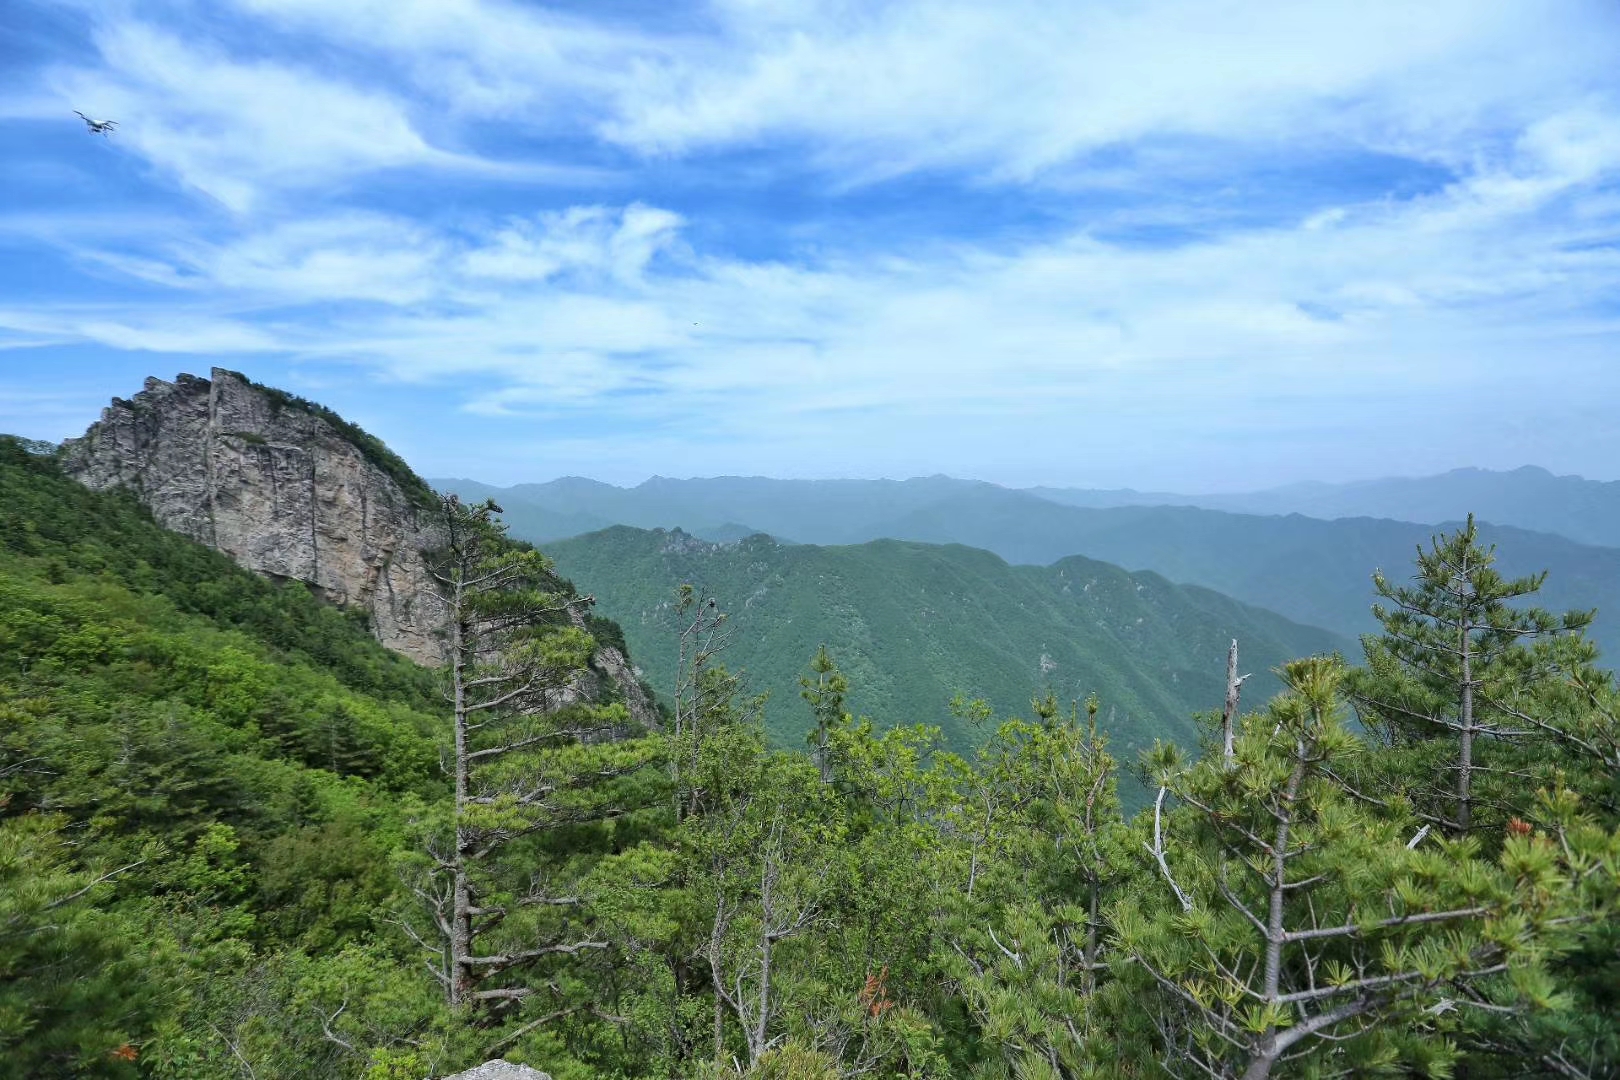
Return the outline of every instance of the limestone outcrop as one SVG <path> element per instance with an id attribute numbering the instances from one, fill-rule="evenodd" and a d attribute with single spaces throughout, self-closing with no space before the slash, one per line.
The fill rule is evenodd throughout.
<path id="1" fill-rule="evenodd" d="M 215 368 L 209 380 L 183 374 L 171 383 L 150 377 L 133 400 L 115 399 L 85 436 L 65 444 L 64 468 L 91 489 L 119 487 L 133 491 L 161 525 L 222 551 L 242 565 L 275 578 L 300 580 L 337 605 L 365 610 L 380 642 L 425 664 L 439 662 L 432 631 L 438 616 L 429 592 L 419 502 L 327 418 L 255 386 L 236 373 Z"/>
<path id="2" fill-rule="evenodd" d="M 302 581 L 331 603 L 364 611 L 378 640 L 388 647 L 430 666 L 441 662 L 436 629 L 441 616 L 422 552 L 436 546 L 428 524 L 434 492 L 379 442 L 323 408 L 255 384 L 235 372 L 215 367 L 207 379 L 182 373 L 172 383 L 151 377 L 131 400 L 114 399 L 83 437 L 65 442 L 62 462 L 66 471 L 91 489 L 123 488 L 135 493 L 163 526 L 219 550 L 247 568 L 275 578 Z M 655 708 L 619 649 L 603 645 L 592 666 L 617 685 L 634 719 L 646 727 L 658 723 Z"/>

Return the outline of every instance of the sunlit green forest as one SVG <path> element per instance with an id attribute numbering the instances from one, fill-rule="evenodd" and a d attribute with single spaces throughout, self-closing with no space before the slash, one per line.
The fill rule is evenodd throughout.
<path id="1" fill-rule="evenodd" d="M 1414 565 L 1386 569 L 1366 595 L 1381 628 L 1351 654 L 1279 659 L 1272 696 L 1211 678 L 1206 712 L 1169 718 L 1177 738 L 1124 754 L 1108 730 L 1109 699 L 1040 693 L 1016 708 L 962 697 L 950 721 L 976 739 L 948 744 L 937 723 L 876 725 L 856 713 L 861 675 L 825 649 L 798 658 L 798 738 L 767 740 L 759 690 L 727 668 L 747 622 L 727 616 L 745 600 L 698 584 L 668 595 L 669 673 L 648 672 L 668 714 L 661 729 L 626 735 L 623 707 L 562 693 L 590 660 L 590 636 L 556 615 L 580 601 L 539 552 L 508 540 L 492 507 L 442 501 L 447 548 L 435 556 L 451 607 L 444 669 L 428 671 L 385 651 L 359 620 L 158 527 L 130 497 L 89 492 L 61 475 L 47 447 L 0 439 L 0 1072 L 7 1076 L 420 1080 L 502 1056 L 563 1078 L 1122 1077 L 1616 1077 L 1620 1072 L 1620 696 L 1588 636 L 1591 612 L 1537 609 L 1540 578 L 1503 578 L 1471 525 L 1434 539 Z M 1140 812 L 1121 810 L 1123 784 L 1149 793 Z"/>
<path id="2" fill-rule="evenodd" d="M 780 746 L 802 744 L 806 714 L 795 683 L 809 657 L 825 644 L 853 684 L 848 706 L 881 726 L 921 722 L 939 726 L 948 748 L 968 752 L 983 739 L 980 727 L 948 707 L 955 697 L 982 698 L 1004 713 L 1024 708 L 1032 697 L 1050 691 L 1062 700 L 1082 700 L 1094 693 L 1108 704 L 1103 720 L 1117 752 L 1133 756 L 1159 738 L 1196 742 L 1194 713 L 1223 698 L 1225 657 L 1231 636 L 1242 637 L 1252 693 L 1267 698 L 1282 687 L 1270 670 L 1293 656 L 1349 649 L 1350 640 L 1233 601 L 1219 594 L 1074 555 L 1050 567 L 1010 566 L 986 550 L 885 540 L 847 546 L 787 545 L 759 535 L 724 544 L 702 542 L 682 532 L 618 527 L 544 546 L 559 568 L 621 624 L 640 665 L 649 672 L 673 672 L 678 656 L 670 608 L 678 584 L 691 583 L 729 600 L 732 630 L 726 665 L 746 673 L 752 688 L 771 691 L 764 710 L 767 734 Z"/>

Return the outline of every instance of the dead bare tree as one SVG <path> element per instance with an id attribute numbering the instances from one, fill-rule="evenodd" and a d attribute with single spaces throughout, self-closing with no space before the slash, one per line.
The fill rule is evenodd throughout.
<path id="1" fill-rule="evenodd" d="M 1234 638 L 1231 642 L 1227 658 L 1226 691 L 1222 714 L 1222 732 L 1223 760 L 1229 767 L 1234 760 L 1234 727 L 1238 717 L 1240 692 L 1242 683 L 1252 676 L 1247 674 L 1238 676 L 1238 641 Z"/>
<path id="2" fill-rule="evenodd" d="M 812 892 L 789 880 L 794 874 L 789 847 L 784 840 L 784 830 L 789 827 L 779 815 L 772 823 L 760 853 L 757 892 L 739 897 L 722 890 L 715 908 L 711 934 L 706 950 L 715 996 L 736 1019 L 743 1033 L 750 1064 L 755 1063 L 781 1039 L 770 1030 L 780 1005 L 773 999 L 773 965 L 778 944 L 801 933 L 815 921 L 818 911 Z M 730 940 L 745 922 L 748 945 L 739 951 Z M 716 1025 L 716 1060 L 724 1054 L 723 1029 Z"/>

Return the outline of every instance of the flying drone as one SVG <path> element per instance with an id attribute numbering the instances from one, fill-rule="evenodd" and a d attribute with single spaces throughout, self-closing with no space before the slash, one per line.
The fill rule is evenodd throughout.
<path id="1" fill-rule="evenodd" d="M 75 114 L 85 121 L 88 127 L 89 133 L 108 136 L 117 125 L 117 121 L 109 120 L 95 120 L 74 109 Z"/>

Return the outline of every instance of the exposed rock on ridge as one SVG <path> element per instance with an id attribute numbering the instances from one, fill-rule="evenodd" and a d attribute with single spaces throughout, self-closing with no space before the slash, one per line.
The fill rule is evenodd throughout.
<path id="1" fill-rule="evenodd" d="M 661 725 L 661 718 L 651 696 L 643 685 L 626 655 L 616 646 L 598 641 L 596 651 L 592 659 L 593 670 L 603 676 L 618 689 L 631 719 L 645 730 L 652 730 Z M 579 629 L 589 631 L 588 621 L 577 607 L 570 610 L 571 621 Z"/>
<path id="2" fill-rule="evenodd" d="M 380 642 L 425 664 L 440 660 L 431 634 L 437 618 L 420 549 L 424 546 L 418 508 L 396 482 L 321 416 L 288 406 L 235 373 L 215 368 L 210 380 L 182 374 L 172 384 L 150 377 L 132 401 L 115 399 L 85 436 L 65 444 L 65 470 L 92 489 L 119 487 L 133 491 L 163 526 L 218 549 L 246 567 L 271 576 L 305 582 L 334 604 L 365 610 Z"/>
<path id="3" fill-rule="evenodd" d="M 422 552 L 436 546 L 424 513 L 434 494 L 379 444 L 331 416 L 300 405 L 233 372 L 214 367 L 209 380 L 182 373 L 172 383 L 150 377 L 132 400 L 115 399 L 83 437 L 64 443 L 64 470 L 92 489 L 123 488 L 134 492 L 163 526 L 223 552 L 243 566 L 272 577 L 303 581 L 334 604 L 367 612 L 375 636 L 386 646 L 430 666 L 442 662 L 435 630 L 441 615 Z M 658 713 L 619 649 L 603 644 L 593 665 L 618 687 L 634 720 L 655 726 Z"/>

